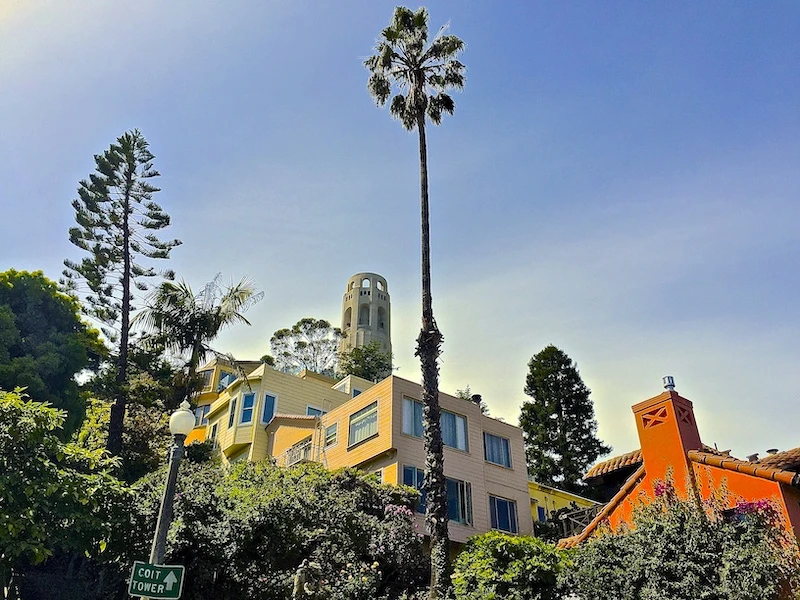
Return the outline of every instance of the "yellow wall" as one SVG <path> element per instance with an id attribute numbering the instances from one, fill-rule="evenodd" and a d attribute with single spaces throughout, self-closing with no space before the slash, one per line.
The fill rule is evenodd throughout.
<path id="1" fill-rule="evenodd" d="M 573 502 L 580 508 L 588 508 L 599 504 L 598 502 L 561 490 L 548 486 L 529 481 L 528 488 L 530 499 L 532 517 L 534 521 L 539 521 L 538 511 L 538 507 L 544 508 L 546 514 L 546 518 L 550 518 L 551 511 L 571 506 Z"/>

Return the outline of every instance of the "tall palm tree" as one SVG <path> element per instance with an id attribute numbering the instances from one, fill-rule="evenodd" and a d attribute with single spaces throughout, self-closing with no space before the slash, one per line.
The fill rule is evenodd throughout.
<path id="1" fill-rule="evenodd" d="M 186 366 L 186 388 L 183 396 L 188 400 L 194 391 L 197 368 L 207 355 L 216 353 L 209 344 L 229 325 L 240 323 L 250 325 L 243 313 L 263 297 L 263 292 L 256 292 L 252 281 L 243 279 L 237 284 L 222 288 L 219 273 L 212 281 L 206 284 L 200 292 L 195 294 L 186 282 L 175 283 L 167 281 L 161 284 L 150 297 L 147 308 L 137 315 L 136 320 L 144 329 L 152 333 L 165 349 L 187 357 Z"/>
<path id="2" fill-rule="evenodd" d="M 404 7 L 397 7 L 387 28 L 382 31 L 375 48 L 375 54 L 364 62 L 369 71 L 368 90 L 379 106 L 385 105 L 393 93 L 393 86 L 397 90 L 390 102 L 390 112 L 408 131 L 417 130 L 419 139 L 421 217 L 422 300 L 422 328 L 418 338 L 416 354 L 420 357 L 423 380 L 422 395 L 426 465 L 424 486 L 427 493 L 426 523 L 431 538 L 431 599 L 445 598 L 449 585 L 449 549 L 446 486 L 443 470 L 443 453 L 438 396 L 438 360 L 443 339 L 433 316 L 430 267 L 429 213 L 426 118 L 436 125 L 440 124 L 443 113 L 453 114 L 454 103 L 447 90 L 463 88 L 465 66 L 456 59 L 464 47 L 463 41 L 452 35 L 445 35 L 445 25 L 431 41 L 428 35 L 428 12 L 424 7 L 414 11 Z"/>

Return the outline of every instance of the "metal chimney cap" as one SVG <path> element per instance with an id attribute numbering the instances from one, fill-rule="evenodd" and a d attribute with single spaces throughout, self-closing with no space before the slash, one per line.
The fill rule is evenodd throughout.
<path id="1" fill-rule="evenodd" d="M 667 375 L 662 378 L 663 385 L 666 390 L 673 391 L 675 390 L 675 381 L 673 376 Z"/>
<path id="2" fill-rule="evenodd" d="M 754 462 L 758 462 L 759 458 L 758 452 L 753 454 L 747 456 L 748 463 L 749 462 L 753 463 Z"/>
<path id="3" fill-rule="evenodd" d="M 766 453 L 770 455 L 773 455 L 778 453 L 778 449 L 776 448 L 771 448 L 766 450 Z"/>

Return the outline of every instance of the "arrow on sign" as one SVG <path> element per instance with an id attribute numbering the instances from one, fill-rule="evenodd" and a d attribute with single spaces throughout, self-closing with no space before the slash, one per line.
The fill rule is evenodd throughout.
<path id="1" fill-rule="evenodd" d="M 168 591 L 172 590 L 173 586 L 178 580 L 174 572 L 170 572 L 164 580 L 164 583 Z"/>

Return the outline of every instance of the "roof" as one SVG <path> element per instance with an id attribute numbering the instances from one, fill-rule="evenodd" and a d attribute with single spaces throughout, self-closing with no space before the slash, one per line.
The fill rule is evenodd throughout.
<path id="1" fill-rule="evenodd" d="M 800 469 L 800 447 L 769 455 L 757 461 L 759 465 L 771 468 L 786 470 L 795 470 Z"/>
<path id="2" fill-rule="evenodd" d="M 743 461 L 732 457 L 692 450 L 688 452 L 688 456 L 691 461 L 696 463 L 708 465 L 723 469 L 747 474 L 753 476 L 778 482 L 788 485 L 800 485 L 800 473 L 764 466 L 763 463 Z"/>
<path id="3" fill-rule="evenodd" d="M 599 477 L 603 475 L 617 471 L 626 467 L 635 467 L 641 465 L 643 461 L 641 452 L 641 448 L 633 451 L 611 458 L 597 464 L 590 469 L 583 478 L 585 481 Z M 722 452 L 703 444 L 702 450 L 707 453 L 722 456 L 727 456 L 727 452 Z M 798 453 L 800 459 L 800 447 Z"/>
<path id="4" fill-rule="evenodd" d="M 558 548 L 571 548 L 576 546 L 585 540 L 604 520 L 608 518 L 611 514 L 634 489 L 645 475 L 645 471 L 644 466 L 640 466 L 625 482 L 621 489 L 615 495 L 603 508 L 596 516 L 580 533 L 568 538 L 564 538 L 558 542 Z"/>
<path id="5" fill-rule="evenodd" d="M 617 456 L 597 464 L 589 470 L 583 478 L 585 480 L 591 479 L 623 468 L 629 466 L 641 465 L 642 461 L 641 448 L 622 455 Z"/>

